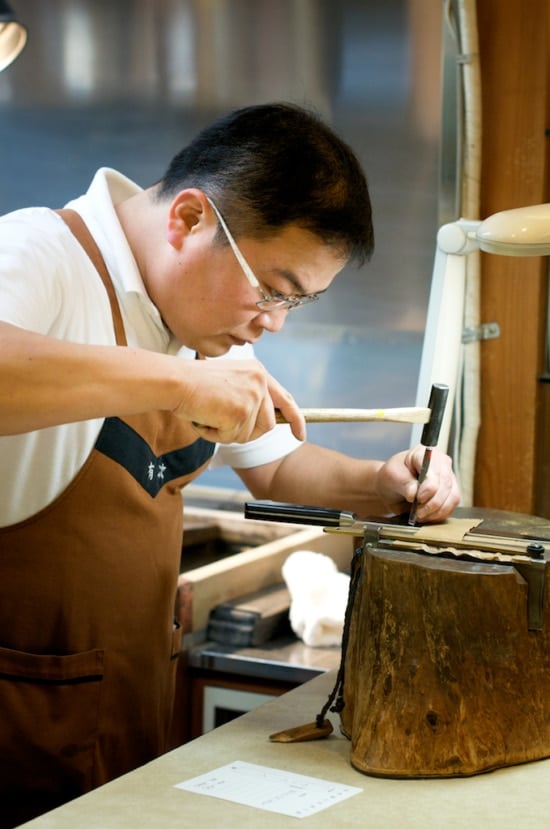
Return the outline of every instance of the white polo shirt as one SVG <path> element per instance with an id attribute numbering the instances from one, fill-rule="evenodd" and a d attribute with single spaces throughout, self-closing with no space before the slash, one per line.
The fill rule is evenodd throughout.
<path id="1" fill-rule="evenodd" d="M 66 341 L 89 344 L 114 344 L 111 311 L 106 293 L 95 268 L 69 229 L 57 214 L 50 209 L 38 207 L 15 211 L 0 218 L 0 320 Z M 91 452 L 103 423 L 103 418 L 53 427 L 20 435 L 0 437 L 0 526 L 7 526 L 31 516 L 52 502 L 74 478 Z M 184 359 L 194 359 L 194 352 L 180 346 L 163 324 L 159 311 L 149 299 L 134 258 L 118 220 L 114 206 L 140 190 L 138 186 L 114 170 L 102 168 L 96 174 L 86 194 L 66 205 L 80 212 L 98 244 L 110 273 L 120 305 L 129 346 L 180 356 Z M 215 465 L 227 464 L 236 468 L 250 468 L 281 458 L 300 446 L 286 425 L 278 427 L 251 443 L 219 446 L 214 461 Z M 232 348 L 228 355 L 233 359 L 254 357 L 251 347 Z"/>

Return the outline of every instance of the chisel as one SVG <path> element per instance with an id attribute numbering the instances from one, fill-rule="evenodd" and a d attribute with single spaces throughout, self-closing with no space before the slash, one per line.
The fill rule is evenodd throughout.
<path id="1" fill-rule="evenodd" d="M 449 391 L 448 385 L 442 384 L 433 384 L 431 390 L 428 406 L 431 412 L 430 417 L 423 429 L 420 442 L 425 448 L 423 461 L 418 478 L 418 488 L 425 479 L 429 468 L 433 449 L 437 444 L 444 414 L 447 399 Z M 416 496 L 409 512 L 408 524 L 412 526 L 416 524 L 416 517 L 418 505 Z"/>

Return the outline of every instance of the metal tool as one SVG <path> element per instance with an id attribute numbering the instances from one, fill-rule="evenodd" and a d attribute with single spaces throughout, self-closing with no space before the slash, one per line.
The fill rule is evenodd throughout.
<path id="1" fill-rule="evenodd" d="M 546 571 L 550 558 L 550 539 L 523 534 L 500 535 L 496 533 L 468 532 L 460 539 L 454 539 L 450 542 L 421 538 L 422 528 L 405 524 L 385 523 L 383 519 L 359 520 L 354 513 L 332 509 L 268 501 L 245 502 L 245 518 L 311 525 L 323 526 L 326 532 L 341 533 L 363 538 L 365 543 L 388 549 L 488 563 L 503 566 L 513 566 L 526 580 L 528 587 L 528 629 L 541 631 L 543 623 Z M 492 555 L 475 555 L 476 551 Z"/>
<path id="2" fill-rule="evenodd" d="M 375 532 L 381 543 L 394 546 L 395 542 L 414 543 L 422 528 L 409 525 L 388 522 L 383 519 L 359 520 L 355 514 L 351 512 L 319 507 L 260 500 L 245 503 L 245 518 L 252 519 L 321 526 L 328 532 L 339 532 L 359 537 L 368 532 Z M 522 535 L 503 535 L 470 531 L 464 534 L 463 539 L 454 539 L 451 543 L 452 547 L 498 552 L 503 557 L 521 556 L 525 559 L 544 561 L 550 558 L 550 540 Z M 450 546 L 447 542 L 429 540 L 428 544 L 438 546 Z"/>
<path id="3" fill-rule="evenodd" d="M 449 390 L 449 386 L 444 384 L 433 384 L 428 404 L 431 413 L 429 420 L 424 427 L 421 438 L 421 445 L 426 446 L 422 465 L 418 479 L 418 488 L 426 477 L 430 465 L 433 448 L 437 445 Z M 415 526 L 418 504 L 416 496 L 410 510 L 408 522 L 411 526 Z"/>

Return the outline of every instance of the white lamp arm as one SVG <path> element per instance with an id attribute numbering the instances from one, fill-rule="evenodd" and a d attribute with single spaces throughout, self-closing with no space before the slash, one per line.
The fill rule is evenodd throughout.
<path id="1" fill-rule="evenodd" d="M 460 219 L 455 222 L 449 223 L 441 226 L 437 234 L 437 246 L 441 252 L 446 254 L 461 255 L 466 255 L 480 247 L 477 241 L 476 234 L 481 222 L 467 219 Z"/>

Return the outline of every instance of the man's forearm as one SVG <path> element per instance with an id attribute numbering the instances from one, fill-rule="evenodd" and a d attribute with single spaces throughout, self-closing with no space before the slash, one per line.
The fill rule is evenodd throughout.
<path id="1" fill-rule="evenodd" d="M 255 497 L 287 502 L 329 507 L 351 511 L 361 516 L 382 513 L 385 508 L 376 491 L 376 474 L 383 465 L 381 461 L 355 459 L 329 449 L 305 442 L 298 449 L 276 462 L 252 469 L 239 471 L 240 476 Z"/>
<path id="2" fill-rule="evenodd" d="M 0 403 L 0 433 L 5 435 L 21 433 L 64 423 L 115 415 L 123 416 L 149 410 L 173 407 L 177 404 L 174 381 L 170 374 L 165 356 L 116 346 L 84 345 L 61 341 L 6 324 L 0 324 L 0 385 L 3 390 Z"/>

